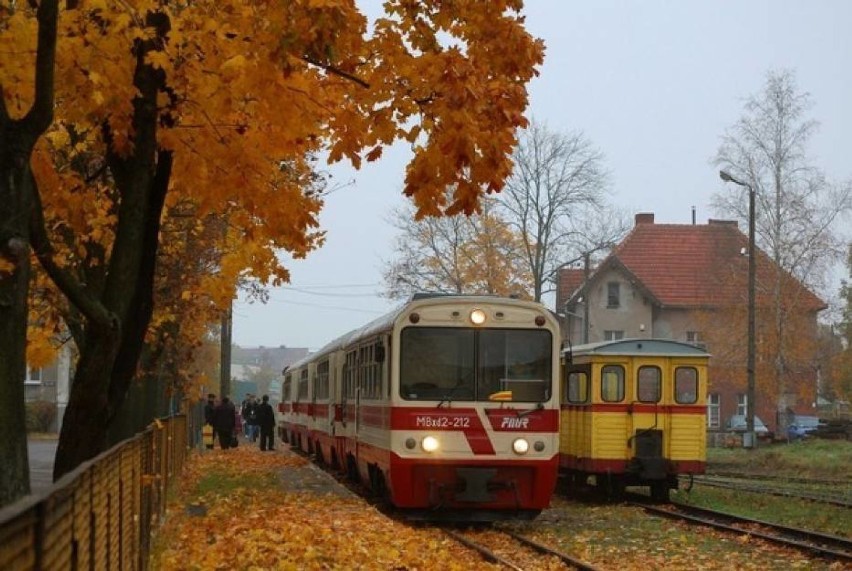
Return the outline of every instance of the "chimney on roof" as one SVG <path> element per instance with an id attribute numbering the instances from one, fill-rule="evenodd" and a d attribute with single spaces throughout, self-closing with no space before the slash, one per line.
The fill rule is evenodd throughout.
<path id="1" fill-rule="evenodd" d="M 708 225 L 718 225 L 738 227 L 738 222 L 735 220 L 726 220 L 712 219 L 708 219 Z"/>
<path id="2" fill-rule="evenodd" d="M 692 225 L 696 225 L 696 207 L 694 206 L 691 207 L 692 217 Z"/>
<path id="3" fill-rule="evenodd" d="M 637 213 L 635 216 L 635 225 L 644 224 L 654 224 L 654 213 Z"/>

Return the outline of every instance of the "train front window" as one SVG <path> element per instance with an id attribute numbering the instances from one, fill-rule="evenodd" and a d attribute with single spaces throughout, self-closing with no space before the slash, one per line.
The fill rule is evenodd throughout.
<path id="1" fill-rule="evenodd" d="M 637 398 L 640 402 L 651 403 L 659 402 L 661 397 L 661 371 L 658 367 L 652 366 L 643 366 L 639 368 L 637 378 Z"/>
<path id="2" fill-rule="evenodd" d="M 552 349 L 550 332 L 540 330 L 482 330 L 478 332 L 478 381 L 477 400 L 513 401 L 518 402 L 541 402 L 550 399 L 551 359 Z"/>
<path id="3" fill-rule="evenodd" d="M 586 403 L 589 399 L 589 377 L 586 371 L 572 371 L 567 373 L 566 392 L 566 401 L 570 403 Z"/>
<path id="4" fill-rule="evenodd" d="M 693 404 L 697 402 L 698 390 L 698 371 L 693 367 L 678 367 L 675 371 L 675 399 L 678 404 Z"/>
<path id="5" fill-rule="evenodd" d="M 624 369 L 619 365 L 607 365 L 602 367 L 601 372 L 601 397 L 604 402 L 621 402 L 624 398 Z"/>
<path id="6" fill-rule="evenodd" d="M 409 328 L 402 330 L 400 356 L 400 391 L 403 398 L 414 400 L 436 400 L 447 398 L 454 400 L 472 400 L 475 389 L 475 342 L 473 330 L 454 328 Z"/>
<path id="7" fill-rule="evenodd" d="M 433 328 L 409 327 L 401 332 L 400 365 L 400 395 L 407 400 L 435 400 L 458 401 L 462 400 L 532 402 L 549 400 L 552 374 L 552 340 L 550 332 L 542 330 Z"/>

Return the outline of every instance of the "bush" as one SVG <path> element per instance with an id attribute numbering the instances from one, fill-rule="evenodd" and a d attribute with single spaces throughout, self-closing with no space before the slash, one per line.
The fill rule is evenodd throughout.
<path id="1" fill-rule="evenodd" d="M 55 404 L 47 401 L 35 401 L 26 403 L 26 429 L 28 433 L 33 432 L 50 432 L 56 419 L 57 412 Z"/>

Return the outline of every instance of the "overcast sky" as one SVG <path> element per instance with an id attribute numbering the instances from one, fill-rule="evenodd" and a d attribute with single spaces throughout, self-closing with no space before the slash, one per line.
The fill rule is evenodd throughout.
<path id="1" fill-rule="evenodd" d="M 823 169 L 830 180 L 841 181 L 852 179 L 852 32 L 852 1 L 844 0 L 598 0 L 592 1 L 526 0 L 527 29 L 546 43 L 545 62 L 530 86 L 531 104 L 527 114 L 558 132 L 580 130 L 604 153 L 606 167 L 610 170 L 612 199 L 631 213 L 652 211 L 659 223 L 690 223 L 694 205 L 699 224 L 716 215 L 709 209 L 710 195 L 725 189 L 712 162 L 722 134 L 742 115 L 745 98 L 762 90 L 768 70 L 795 70 L 800 90 L 809 92 L 813 103 L 809 116 L 821 124 L 809 147 L 812 163 Z M 305 260 L 290 262 L 292 284 L 272 291 L 268 305 L 235 302 L 233 340 L 240 346 L 279 346 L 315 348 L 389 310 L 397 304 L 380 297 L 383 262 L 389 259 L 396 233 L 387 221 L 390 209 L 403 203 L 401 192 L 406 150 L 396 149 L 359 172 L 333 166 L 334 183 L 347 185 L 328 196 L 321 218 L 328 242 Z"/>

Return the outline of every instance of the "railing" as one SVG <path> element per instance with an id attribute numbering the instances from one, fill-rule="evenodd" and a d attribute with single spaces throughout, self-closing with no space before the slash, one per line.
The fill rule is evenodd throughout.
<path id="1" fill-rule="evenodd" d="M 21 570 L 117 569 L 142 570 L 147 567 L 151 532 L 165 513 L 167 492 L 172 482 L 179 477 L 189 450 L 197 440 L 200 428 L 196 414 L 182 414 L 157 421 L 142 433 L 122 442 L 67 474 L 42 494 L 31 496 L 0 510 L 0 570 Z"/>

